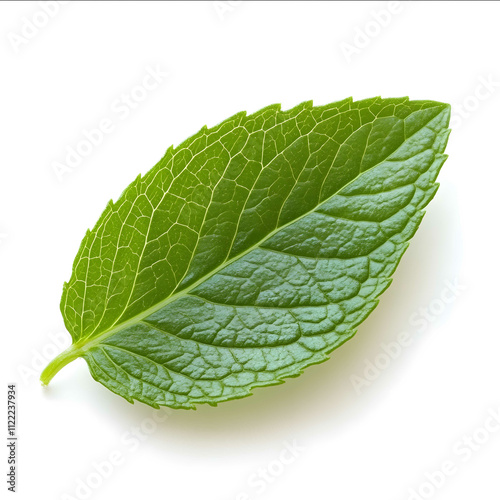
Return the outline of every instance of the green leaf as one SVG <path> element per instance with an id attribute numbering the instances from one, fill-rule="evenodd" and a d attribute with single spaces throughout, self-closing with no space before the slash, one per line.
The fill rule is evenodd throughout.
<path id="1" fill-rule="evenodd" d="M 42 372 L 42 382 L 47 383 L 60 368 L 77 357 L 84 357 L 95 380 L 131 402 L 137 400 L 155 407 L 192 408 L 199 403 L 212 404 L 249 395 L 254 387 L 271 385 L 300 374 L 306 366 L 326 360 L 329 353 L 354 335 L 358 326 L 378 304 L 377 298 L 389 285 L 395 269 L 423 217 L 423 209 L 437 191 L 436 177 L 446 157 L 443 153 L 449 133 L 450 106 L 439 102 L 376 98 L 355 102 L 350 99 L 315 108 L 310 101 L 284 112 L 275 104 L 248 116 L 242 111 L 212 129 L 205 128 L 175 148 L 171 147 L 157 165 L 129 185 L 117 201 L 109 203 L 93 229 L 86 234 L 74 262 L 72 277 L 64 286 L 60 310 L 74 343 Z"/>

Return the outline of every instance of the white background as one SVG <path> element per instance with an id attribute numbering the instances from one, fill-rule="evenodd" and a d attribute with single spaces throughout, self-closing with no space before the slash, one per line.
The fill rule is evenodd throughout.
<path id="1" fill-rule="evenodd" d="M 30 500 L 161 498 L 218 500 L 331 498 L 344 500 L 499 499 L 500 432 L 488 415 L 500 411 L 499 379 L 498 232 L 500 109 L 499 29 L 500 3 L 405 3 L 395 7 L 385 2 L 150 3 L 146 2 L 76 3 L 61 6 L 42 28 L 27 29 L 27 21 L 45 22 L 39 2 L 0 2 L 0 234 L 0 303 L 2 307 L 2 391 L 5 408 L 6 382 L 18 383 L 18 498 Z M 69 278 L 72 262 L 87 227 L 92 227 L 109 199 L 116 199 L 127 184 L 154 165 L 170 144 L 177 144 L 206 124 L 210 126 L 241 110 L 253 111 L 280 101 L 285 109 L 309 99 L 320 105 L 350 96 L 359 99 L 375 96 L 441 100 L 454 105 L 453 128 L 447 150 L 449 157 L 440 175 L 440 188 L 378 308 L 360 328 L 358 334 L 327 361 L 280 386 L 256 390 L 253 397 L 196 410 L 158 413 L 167 420 L 158 425 L 151 419 L 157 412 L 142 404 L 131 405 L 92 380 L 83 359 L 66 366 L 44 390 L 37 380 L 41 367 L 63 347 L 53 345 L 64 329 L 58 306 L 63 282 Z M 115 127 L 73 170 L 57 177 L 53 164 L 64 162 L 68 147 L 74 147 L 106 117 Z M 145 95 L 138 89 L 150 67 L 170 74 Z M 395 342 L 406 331 L 411 343 L 388 358 L 382 346 Z M 110 455 L 122 458 L 106 478 L 96 472 L 93 464 L 109 460 Z M 131 92 L 143 99 L 129 114 L 118 101 Z M 455 472 L 445 477 L 435 474 L 447 460 Z M 284 452 L 284 441 L 301 447 L 296 457 Z M 270 481 L 254 482 L 259 469 L 267 470 Z M 4 479 L 7 448 L 0 455 Z M 142 428 L 140 445 L 130 437 Z M 352 382 L 369 375 L 361 389 Z M 443 485 L 427 484 L 429 474 Z"/>

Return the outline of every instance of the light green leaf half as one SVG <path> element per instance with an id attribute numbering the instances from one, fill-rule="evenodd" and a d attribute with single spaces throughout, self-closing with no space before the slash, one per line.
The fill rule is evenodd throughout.
<path id="1" fill-rule="evenodd" d="M 275 104 L 248 116 L 242 111 L 215 127 L 202 130 L 175 148 L 171 147 L 157 165 L 129 185 L 117 201 L 109 203 L 93 229 L 86 234 L 74 262 L 72 277 L 64 286 L 61 310 L 74 344 L 51 363 L 41 375 L 46 384 L 60 368 L 77 357 L 84 357 L 95 380 L 131 402 L 138 400 L 154 407 L 192 408 L 199 403 L 212 404 L 249 395 L 254 387 L 276 384 L 301 373 L 306 366 L 326 360 L 329 353 L 354 335 L 357 327 L 378 304 L 377 298 L 389 285 L 395 269 L 423 217 L 423 209 L 437 191 L 436 177 L 445 159 L 444 150 L 448 136 L 450 106 L 439 102 L 376 98 L 355 102 L 350 99 L 315 108 L 310 101 L 284 112 Z"/>

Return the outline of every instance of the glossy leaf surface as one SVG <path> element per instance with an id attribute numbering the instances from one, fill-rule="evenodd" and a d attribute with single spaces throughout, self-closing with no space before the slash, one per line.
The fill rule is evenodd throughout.
<path id="1" fill-rule="evenodd" d="M 280 383 L 285 378 L 299 375 L 306 366 L 326 360 L 330 352 L 350 338 L 375 306 L 423 217 L 423 209 L 438 190 L 435 180 L 444 161 L 450 110 L 449 105 L 432 101 L 376 98 L 357 102 L 346 100 L 315 108 L 310 101 L 284 112 L 275 104 L 249 116 L 241 112 L 211 129 L 204 128 L 176 148 L 170 148 L 155 167 L 132 183 L 115 203 L 110 202 L 93 229 L 87 232 L 75 260 L 71 278 L 65 285 L 60 308 L 74 345 L 48 368 L 41 379 L 46 383 L 61 366 L 81 355 L 87 362 L 93 378 L 129 401 L 138 400 L 155 407 L 193 408 L 197 403 L 216 403 L 249 395 L 254 387 Z"/>

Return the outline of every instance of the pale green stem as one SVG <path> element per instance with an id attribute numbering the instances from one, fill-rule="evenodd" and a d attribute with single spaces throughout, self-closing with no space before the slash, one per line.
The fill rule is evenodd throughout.
<path id="1" fill-rule="evenodd" d="M 52 378 L 65 366 L 76 359 L 82 354 L 81 350 L 72 345 L 68 349 L 64 351 L 51 361 L 43 371 L 41 374 L 40 379 L 43 385 L 48 385 Z"/>

